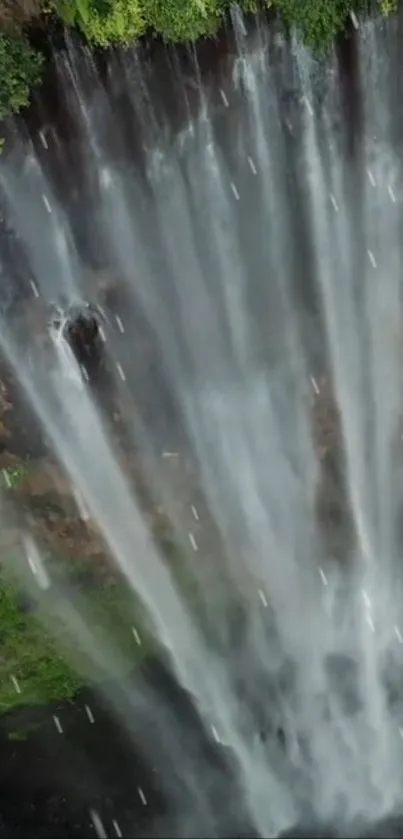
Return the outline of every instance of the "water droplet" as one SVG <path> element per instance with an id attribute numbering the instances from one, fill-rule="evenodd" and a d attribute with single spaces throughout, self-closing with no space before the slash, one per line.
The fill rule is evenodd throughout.
<path id="1" fill-rule="evenodd" d="M 34 295 L 36 298 L 39 298 L 39 292 L 37 287 L 33 280 L 30 280 L 30 284 Z"/>
<path id="2" fill-rule="evenodd" d="M 147 800 L 145 795 L 144 792 L 141 787 L 138 787 L 138 793 L 143 805 L 146 806 L 147 804 Z"/>
<path id="3" fill-rule="evenodd" d="M 121 365 L 118 361 L 116 364 L 116 368 L 121 379 L 124 381 L 126 380 L 126 377 Z"/>
<path id="4" fill-rule="evenodd" d="M 42 198 L 44 203 L 47 211 L 50 215 L 52 213 L 52 209 L 49 201 L 46 195 L 44 194 L 43 193 Z"/>
<path id="5" fill-rule="evenodd" d="M 21 694 L 21 689 L 17 679 L 13 674 L 11 677 L 11 679 L 12 683 L 17 694 Z"/>
<path id="6" fill-rule="evenodd" d="M 231 182 L 230 186 L 236 200 L 240 200 L 240 196 L 238 191 L 237 188 L 233 182 Z"/>
<path id="7" fill-rule="evenodd" d="M 48 145 L 47 141 L 46 136 L 43 130 L 40 130 L 38 133 L 42 146 L 46 149 L 48 149 Z"/>
<path id="8" fill-rule="evenodd" d="M 53 715 L 53 720 L 57 730 L 60 733 L 58 734 L 63 734 L 63 730 L 59 717 L 55 715 Z"/>
<path id="9" fill-rule="evenodd" d="M 117 314 L 115 317 L 115 319 L 119 330 L 122 335 L 125 331 L 124 326 L 121 319 Z"/>
<path id="10" fill-rule="evenodd" d="M 369 169 L 367 169 L 367 174 L 370 182 L 373 187 L 377 186 L 376 185 L 376 181 L 374 176 L 371 170 Z"/>
<path id="11" fill-rule="evenodd" d="M 339 211 L 339 207 L 335 198 L 333 194 L 331 193 L 329 194 L 330 200 L 336 212 L 338 212 Z"/>
<path id="12" fill-rule="evenodd" d="M 229 102 L 225 93 L 224 90 L 223 91 L 221 87 L 219 90 L 221 98 L 225 107 L 229 107 Z"/>
<path id="13" fill-rule="evenodd" d="M 265 595 L 261 588 L 260 590 L 259 588 L 259 596 L 263 606 L 266 608 L 268 607 L 268 603 Z"/>
<path id="14" fill-rule="evenodd" d="M 371 250 L 368 249 L 367 253 L 373 267 L 376 268 L 377 266 L 377 264 L 374 256 Z"/>
<path id="15" fill-rule="evenodd" d="M 142 642 L 139 634 L 135 627 L 133 625 L 132 630 L 132 632 L 136 642 L 140 647 L 142 644 Z"/>
<path id="16" fill-rule="evenodd" d="M 322 568 L 320 566 L 319 568 L 319 572 L 323 583 L 326 587 L 328 585 L 328 581 L 326 576 Z"/>
<path id="17" fill-rule="evenodd" d="M 388 188 L 389 195 L 393 203 L 396 203 L 396 197 L 393 189 L 391 185 L 389 185 Z"/>
<path id="18" fill-rule="evenodd" d="M 188 536 L 193 549 L 195 552 L 198 551 L 198 546 L 197 544 L 194 536 L 193 533 L 189 532 Z"/>
<path id="19" fill-rule="evenodd" d="M 320 390 L 315 378 L 312 376 L 311 375 L 310 379 L 313 389 L 316 395 L 318 395 L 320 394 Z"/>
<path id="20" fill-rule="evenodd" d="M 85 710 L 90 723 L 93 724 L 94 724 L 95 720 L 91 710 L 89 706 L 87 705 L 85 705 Z"/>
<path id="21" fill-rule="evenodd" d="M 248 158 L 248 163 L 251 170 L 254 175 L 257 175 L 257 170 L 255 164 L 253 160 L 249 155 Z"/>
<path id="22" fill-rule="evenodd" d="M 358 19 L 354 11 L 352 11 L 354 10 L 350 11 L 350 17 L 354 27 L 357 31 L 359 28 L 359 24 Z"/>
<path id="23" fill-rule="evenodd" d="M 90 816 L 94 826 L 95 831 L 99 839 L 107 839 L 107 834 L 102 821 L 96 810 L 90 809 Z"/>
<path id="24" fill-rule="evenodd" d="M 215 740 L 219 745 L 221 742 L 216 728 L 213 724 L 211 727 L 211 729 L 212 733 Z"/>

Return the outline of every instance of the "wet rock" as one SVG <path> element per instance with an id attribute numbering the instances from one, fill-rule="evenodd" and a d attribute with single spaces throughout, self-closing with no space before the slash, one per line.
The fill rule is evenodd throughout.
<path id="1" fill-rule="evenodd" d="M 85 364 L 94 360 L 99 359 L 100 351 L 99 339 L 100 340 L 98 319 L 95 312 L 89 304 L 82 306 L 74 306 L 68 311 L 63 328 L 63 335 L 68 342 L 75 355 L 77 360 L 81 364 Z"/>
<path id="2" fill-rule="evenodd" d="M 81 368 L 85 368 L 88 374 L 88 378 L 94 379 L 99 371 L 104 368 L 104 360 L 102 333 L 100 326 L 101 315 L 91 304 L 83 302 L 70 305 L 60 301 L 52 306 L 50 315 L 48 311 L 48 332 L 53 342 L 62 339 L 69 345 L 77 362 Z"/>
<path id="3" fill-rule="evenodd" d="M 24 461 L 34 456 L 41 456 L 46 453 L 47 447 L 43 432 L 33 412 L 14 375 L 5 366 L 4 362 L 0 359 L 0 449 L 1 461 L 0 468 L 7 467 L 13 464 L 6 462 L 9 457 Z"/>

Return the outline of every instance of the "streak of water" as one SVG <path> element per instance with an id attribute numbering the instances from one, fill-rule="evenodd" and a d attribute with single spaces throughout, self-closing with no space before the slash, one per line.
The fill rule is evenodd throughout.
<path id="1" fill-rule="evenodd" d="M 0 187 L 9 203 L 11 221 L 19 237 L 22 237 L 36 282 L 36 286 L 49 302 L 54 298 L 56 292 L 63 292 L 64 297 L 71 301 L 79 298 L 80 266 L 67 221 L 52 195 L 51 190 L 36 158 L 32 155 L 28 155 L 24 165 L 23 186 L 20 173 L 17 177 L 10 171 L 1 172 Z"/>

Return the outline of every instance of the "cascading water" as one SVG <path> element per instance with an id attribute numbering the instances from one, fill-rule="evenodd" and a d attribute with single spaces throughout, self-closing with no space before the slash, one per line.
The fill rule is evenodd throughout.
<path id="1" fill-rule="evenodd" d="M 0 165 L 0 184 L 6 217 L 27 260 L 26 287 L 43 325 L 36 336 L 3 310 L 0 334 L 1 349 L 42 427 L 52 453 L 72 485 L 82 518 L 93 520 L 113 561 L 141 602 L 150 631 L 164 650 L 177 681 L 190 695 L 207 733 L 230 758 L 249 821 L 260 835 L 278 835 L 299 823 L 326 824 L 343 836 L 403 810 L 403 709 L 399 675 L 403 660 L 403 614 L 400 523 L 402 451 L 400 377 L 402 310 L 399 231 L 401 220 L 401 134 L 393 73 L 401 21 L 364 23 L 346 48 L 356 56 L 353 112 L 346 107 L 342 51 L 319 64 L 308 57 L 300 45 L 261 25 L 249 35 L 235 14 L 236 54 L 220 88 L 203 83 L 197 67 L 195 90 L 174 60 L 176 95 L 185 105 L 188 123 L 178 131 L 154 95 L 140 60 L 130 52 L 112 56 L 105 87 L 87 55 L 72 44 L 55 59 L 60 86 L 68 106 L 74 142 L 49 131 L 47 142 L 20 140 Z M 55 306 L 80 306 L 89 299 L 97 320 L 107 388 L 115 396 L 128 439 L 142 454 L 155 501 L 165 507 L 196 598 L 159 547 L 128 474 L 121 464 L 106 404 L 63 329 L 43 329 Z M 162 778 L 175 802 L 178 835 L 192 821 L 207 835 L 217 835 L 216 817 L 210 809 L 209 785 L 179 730 L 174 737 L 162 701 L 155 699 L 156 728 L 167 741 L 182 782 Z M 67 587 L 57 589 L 58 614 L 71 641 L 105 675 L 117 679 L 115 655 Z M 26 524 L 17 570 L 24 585 L 50 618 L 52 577 Z M 132 733 L 135 712 L 148 690 L 141 681 L 129 688 L 122 677 L 121 696 L 111 689 L 108 696 Z M 331 496 L 327 462 L 337 448 L 338 522 L 324 521 L 319 511 Z M 171 488 L 175 462 L 192 463 L 177 494 Z M 319 419 L 326 399 L 334 411 L 329 445 Z M 143 370 L 150 340 L 159 362 Z M 103 278 L 123 301 L 111 306 Z M 157 735 L 141 745 L 157 754 Z M 332 550 L 343 533 L 341 550 Z"/>

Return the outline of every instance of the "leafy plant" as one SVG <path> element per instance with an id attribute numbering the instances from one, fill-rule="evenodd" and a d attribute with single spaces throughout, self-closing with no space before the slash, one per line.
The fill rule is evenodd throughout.
<path id="1" fill-rule="evenodd" d="M 272 5 L 282 13 L 288 25 L 295 28 L 308 46 L 316 50 L 321 50 L 329 47 L 335 36 L 343 27 L 347 17 L 350 12 L 357 9 L 362 3 L 358 0 L 354 1 L 350 0 L 303 0 L 273 0 Z"/>
<path id="2" fill-rule="evenodd" d="M 32 88 L 40 82 L 43 63 L 43 56 L 32 48 L 24 37 L 15 38 L 0 34 L 0 76 L 1 80 L 0 93 L 0 119 L 14 113 L 19 112 L 22 108 L 28 105 Z"/>
<path id="3" fill-rule="evenodd" d="M 397 0 L 377 0 L 382 14 L 387 15 L 397 11 Z"/>
<path id="4" fill-rule="evenodd" d="M 92 43 L 102 46 L 117 42 L 126 44 L 143 34 L 145 27 L 145 20 L 141 0 L 56 0 L 56 9 L 61 17 L 68 25 L 77 24 L 87 39 Z"/>
<path id="5" fill-rule="evenodd" d="M 218 0 L 145 0 L 145 12 L 148 25 L 156 32 L 160 34 L 165 40 L 175 42 L 195 40 L 202 36 L 210 34 L 215 31 L 221 19 L 223 8 L 223 4 Z"/>
<path id="6" fill-rule="evenodd" d="M 262 3 L 261 0 L 240 0 L 239 5 L 243 12 L 248 13 L 255 13 L 259 11 L 259 7 L 262 7 Z M 266 5 L 270 6 L 270 1 Z"/>

